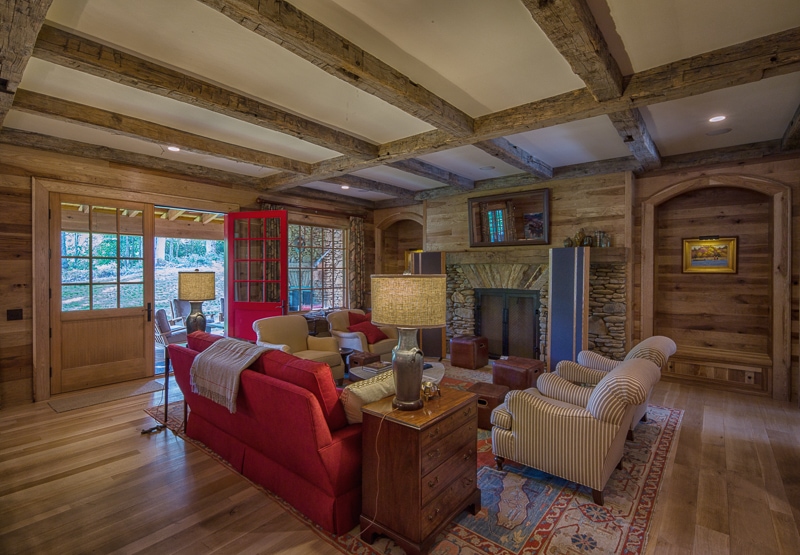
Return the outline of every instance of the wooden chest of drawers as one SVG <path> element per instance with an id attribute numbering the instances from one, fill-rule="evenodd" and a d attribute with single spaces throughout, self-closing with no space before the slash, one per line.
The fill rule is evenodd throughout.
<path id="1" fill-rule="evenodd" d="M 442 396 L 426 402 L 422 409 L 415 411 L 397 411 L 392 408 L 391 397 L 363 407 L 363 462 L 361 538 L 371 544 L 379 533 L 390 537 L 410 555 L 426 552 L 440 530 L 467 507 L 474 514 L 480 510 L 481 500 L 477 482 L 477 396 L 471 393 L 442 387 Z"/>

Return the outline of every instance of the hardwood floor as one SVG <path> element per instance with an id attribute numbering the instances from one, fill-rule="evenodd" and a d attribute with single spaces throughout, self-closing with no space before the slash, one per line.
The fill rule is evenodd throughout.
<path id="1" fill-rule="evenodd" d="M 45 403 L 0 411 L 0 553 L 247 553 L 326 554 L 339 552 L 247 482 L 169 431 L 145 436 L 139 432 L 155 423 L 142 410 L 161 401 L 160 392 L 58 414 Z M 684 418 L 654 515 L 647 553 L 747 554 L 800 553 L 800 411 L 792 404 L 661 381 L 651 402 L 685 410 Z"/>

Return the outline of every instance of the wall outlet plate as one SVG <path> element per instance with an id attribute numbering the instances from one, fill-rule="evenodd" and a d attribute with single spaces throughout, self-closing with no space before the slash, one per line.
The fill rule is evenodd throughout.
<path id="1" fill-rule="evenodd" d="M 7 309 L 7 321 L 19 320 L 23 320 L 23 309 Z"/>

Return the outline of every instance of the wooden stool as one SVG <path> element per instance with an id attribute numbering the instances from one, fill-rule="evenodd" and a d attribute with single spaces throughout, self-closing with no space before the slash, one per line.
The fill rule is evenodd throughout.
<path id="1" fill-rule="evenodd" d="M 535 387 L 538 377 L 545 369 L 543 361 L 514 356 L 510 356 L 506 359 L 500 359 L 492 361 L 493 384 L 504 385 L 514 390 L 529 389 L 527 388 Z"/>
<path id="2" fill-rule="evenodd" d="M 479 382 L 470 386 L 467 390 L 478 395 L 478 427 L 482 429 L 491 430 L 491 412 L 498 406 L 504 402 L 505 397 L 509 390 L 506 386 L 487 383 Z"/>
<path id="3" fill-rule="evenodd" d="M 460 335 L 452 338 L 450 344 L 450 359 L 451 365 L 463 368 L 472 369 L 482 368 L 488 364 L 488 341 L 486 337 L 478 336 Z"/>

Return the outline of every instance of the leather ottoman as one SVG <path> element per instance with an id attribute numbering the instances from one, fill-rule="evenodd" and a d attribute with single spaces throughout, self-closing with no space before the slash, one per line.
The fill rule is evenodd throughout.
<path id="1" fill-rule="evenodd" d="M 373 353 L 361 351 L 353 351 L 349 356 L 349 367 L 352 368 L 358 366 L 364 366 L 373 362 L 377 362 L 381 360 L 381 355 Z"/>
<path id="2" fill-rule="evenodd" d="M 545 370 L 544 361 L 514 356 L 510 356 L 505 359 L 500 359 L 492 361 L 493 384 L 504 385 L 514 390 L 529 389 L 527 388 L 535 387 L 538 377 Z"/>
<path id="3" fill-rule="evenodd" d="M 451 365 L 462 368 L 473 369 L 482 368 L 488 364 L 488 338 L 481 336 L 460 335 L 452 338 L 450 344 L 450 359 Z"/>
<path id="4" fill-rule="evenodd" d="M 482 429 L 491 430 L 491 412 L 498 406 L 503 403 L 505 397 L 509 390 L 507 386 L 486 383 L 482 382 L 478 382 L 468 388 L 469 391 L 478 395 L 478 427 Z"/>

